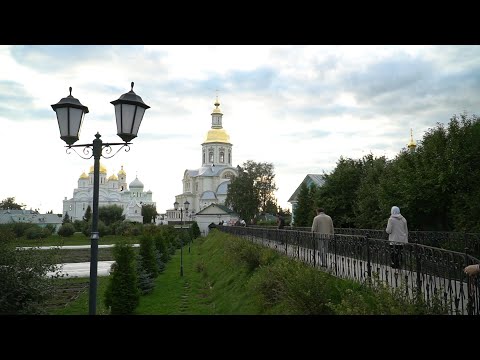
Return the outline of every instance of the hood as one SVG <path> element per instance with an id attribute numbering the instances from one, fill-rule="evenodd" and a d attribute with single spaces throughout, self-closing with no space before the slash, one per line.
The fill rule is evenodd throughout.
<path id="1" fill-rule="evenodd" d="M 400 220 L 404 218 L 401 214 L 393 214 L 395 215 L 392 215 L 389 217 Z"/>

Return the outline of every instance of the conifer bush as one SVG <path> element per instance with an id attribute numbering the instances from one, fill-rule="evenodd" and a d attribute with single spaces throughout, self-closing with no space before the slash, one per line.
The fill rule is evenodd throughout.
<path id="1" fill-rule="evenodd" d="M 115 263 L 112 266 L 108 285 L 105 294 L 104 303 L 109 308 L 112 315 L 128 314 L 132 314 L 139 303 L 140 292 L 138 288 L 138 279 L 137 270 L 135 264 L 135 253 L 132 246 L 123 242 L 120 242 L 114 245 L 113 251 Z"/>

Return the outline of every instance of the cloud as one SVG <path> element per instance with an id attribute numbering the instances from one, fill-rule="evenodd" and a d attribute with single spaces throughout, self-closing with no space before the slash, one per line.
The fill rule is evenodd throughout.
<path id="1" fill-rule="evenodd" d="M 71 197 L 79 175 L 93 163 L 65 153 L 64 143 L 60 140 L 55 115 L 50 106 L 68 95 L 68 87 L 73 86 L 73 95 L 90 108 L 82 127 L 80 143 L 90 142 L 98 131 L 105 142 L 117 142 L 114 108 L 110 102 L 130 90 L 130 82 L 135 81 L 134 91 L 152 108 L 147 110 L 137 137 L 129 152 L 122 152 L 104 162 L 108 168 L 118 170 L 123 163 L 131 182 L 137 172 L 147 188 L 151 188 L 159 212 L 170 208 L 175 196 L 182 191 L 182 176 L 185 169 L 201 167 L 201 145 L 211 125 L 211 113 L 217 89 L 224 117 L 223 124 L 233 143 L 233 166 L 249 160 L 274 163 L 278 188 L 277 197 L 282 207 L 289 206 L 286 201 L 307 174 L 333 170 L 340 156 L 359 158 L 371 152 L 377 156 L 386 155 L 391 158 L 407 145 L 412 127 L 415 140 L 419 141 L 428 129 L 449 121 L 452 115 L 461 113 L 478 114 L 480 106 L 480 46 L 474 46 L 233 46 L 92 46 L 82 45 L 26 46 L 0 46 L 3 78 L 0 82 L 0 126 L 11 133 L 0 146 L 5 153 L 15 151 L 15 156 L 4 159 L 3 167 L 15 173 L 15 177 L 2 177 L 1 199 L 15 195 L 18 201 L 37 207 L 40 202 L 46 210 L 61 211 L 63 197 Z M 18 133 L 35 149 L 18 148 Z"/>

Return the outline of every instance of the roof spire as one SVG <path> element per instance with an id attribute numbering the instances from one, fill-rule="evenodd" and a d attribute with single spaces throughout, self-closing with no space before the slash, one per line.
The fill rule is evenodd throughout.
<path id="1" fill-rule="evenodd" d="M 216 108 L 214 109 L 213 110 L 212 114 L 222 114 L 221 109 L 219 107 L 220 104 L 218 98 L 218 90 L 216 90 L 216 99 L 214 104 Z"/>
<path id="2" fill-rule="evenodd" d="M 408 142 L 407 146 L 411 151 L 414 151 L 416 147 L 416 144 L 413 138 L 413 130 L 411 127 L 411 135 L 409 143 Z"/>

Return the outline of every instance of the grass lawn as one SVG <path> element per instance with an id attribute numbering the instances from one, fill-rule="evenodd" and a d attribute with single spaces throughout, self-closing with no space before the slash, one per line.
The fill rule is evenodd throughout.
<path id="1" fill-rule="evenodd" d="M 225 260 L 221 233 L 219 236 L 196 239 L 191 247 L 191 253 L 188 252 L 188 245 L 184 246 L 183 253 L 183 277 L 180 276 L 180 250 L 179 248 L 166 265 L 166 270 L 157 277 L 154 292 L 140 297 L 140 303 L 135 311 L 136 315 L 205 314 L 256 314 L 260 311 L 253 301 L 253 296 L 245 290 L 246 282 L 249 278 L 244 269 L 229 265 Z M 88 289 L 64 308 L 50 312 L 54 314 L 88 314 Z M 97 293 L 97 314 L 108 314 L 103 304 L 103 297 L 109 277 L 99 277 Z M 63 281 L 81 281 L 78 279 L 64 279 Z"/>

